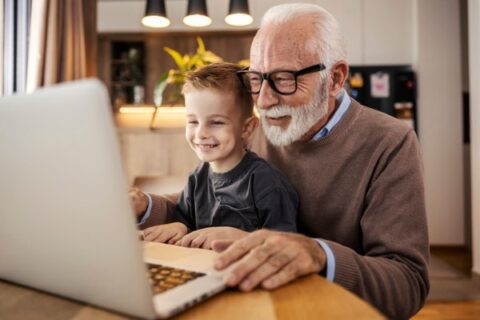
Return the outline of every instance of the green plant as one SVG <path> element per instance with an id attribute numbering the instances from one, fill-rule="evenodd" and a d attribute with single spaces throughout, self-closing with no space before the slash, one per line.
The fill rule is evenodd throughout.
<path id="1" fill-rule="evenodd" d="M 183 99 L 181 92 L 182 87 L 185 81 L 185 74 L 198 68 L 208 64 L 223 61 L 223 59 L 212 52 L 206 49 L 203 40 L 199 37 L 196 38 L 198 46 L 195 54 L 185 54 L 183 55 L 177 51 L 168 47 L 163 48 L 174 61 L 177 67 L 176 69 L 171 69 L 163 73 L 160 77 L 154 89 L 154 103 L 157 107 L 161 105 L 163 101 L 164 92 L 168 84 L 171 87 L 168 95 L 166 95 L 165 103 L 170 104 L 174 104 Z"/>

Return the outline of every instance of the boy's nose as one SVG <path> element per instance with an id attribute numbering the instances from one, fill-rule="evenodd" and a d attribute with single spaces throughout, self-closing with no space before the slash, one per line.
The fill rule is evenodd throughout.
<path id="1" fill-rule="evenodd" d="M 205 125 L 199 125 L 195 133 L 196 133 L 196 137 L 199 139 L 203 139 L 208 138 L 209 135 L 208 130 Z"/>

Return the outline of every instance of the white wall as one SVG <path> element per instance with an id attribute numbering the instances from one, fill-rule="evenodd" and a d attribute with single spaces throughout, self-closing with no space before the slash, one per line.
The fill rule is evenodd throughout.
<path id="1" fill-rule="evenodd" d="M 419 97 L 418 104 L 419 135 L 424 156 L 426 193 L 430 238 L 432 244 L 455 245 L 465 245 L 464 219 L 464 201 L 462 132 L 461 67 L 459 2 L 452 0 L 300 0 L 298 1 L 320 4 L 332 13 L 339 20 L 346 38 L 349 63 L 354 64 L 411 64 L 417 72 Z M 186 10 L 187 0 L 166 0 L 167 14 L 172 22 L 170 28 L 159 31 L 153 31 L 143 27 L 139 21 L 144 13 L 145 1 L 100 1 L 98 5 L 98 32 L 159 32 L 197 30 L 183 25 L 182 20 Z M 228 8 L 228 0 L 207 0 L 209 13 L 213 20 L 212 25 L 201 30 L 246 30 L 227 26 L 224 21 Z M 256 29 L 264 12 L 271 6 L 292 1 L 278 0 L 250 0 L 250 10 L 255 22 L 248 29 Z M 480 215 L 476 222 L 480 223 Z"/>
<path id="2" fill-rule="evenodd" d="M 422 147 L 425 165 L 426 200 L 431 242 L 437 244 L 461 245 L 465 243 L 464 234 L 464 203 L 463 164 L 462 115 L 462 91 L 460 32 L 459 13 L 459 2 L 448 0 L 419 0 L 418 5 L 418 27 L 417 31 L 418 39 L 418 59 L 415 65 L 418 76 L 419 135 Z"/>
<path id="3" fill-rule="evenodd" d="M 2 17 L 0 20 L 0 96 L 3 95 L 3 48 L 4 44 L 3 37 L 4 34 L 3 27 L 4 22 L 3 1 L 0 1 L 0 17 Z"/>
<path id="4" fill-rule="evenodd" d="M 469 70 L 470 76 L 469 80 L 470 86 L 470 130 L 471 152 L 471 184 L 472 206 L 472 238 L 473 272 L 480 274 L 480 62 L 477 57 L 480 57 L 480 4 L 478 0 L 468 0 L 469 40 Z"/>
<path id="5" fill-rule="evenodd" d="M 416 1 L 412 0 L 404 0 L 400 1 L 394 0 L 364 0 L 363 11 L 364 28 L 362 33 L 364 54 L 363 61 L 366 64 L 411 64 L 415 62 L 413 41 L 415 32 L 414 14 Z"/>

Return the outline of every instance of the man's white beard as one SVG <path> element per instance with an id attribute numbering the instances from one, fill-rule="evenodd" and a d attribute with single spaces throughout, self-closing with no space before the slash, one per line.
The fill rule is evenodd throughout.
<path id="1" fill-rule="evenodd" d="M 309 103 L 295 107 L 288 105 L 277 105 L 266 110 L 257 108 L 260 115 L 263 130 L 266 137 L 273 145 L 280 146 L 288 145 L 299 140 L 317 123 L 328 113 L 328 92 L 327 81 L 322 81 L 319 89 L 316 94 Z M 291 119 L 289 125 L 285 128 L 268 124 L 266 117 L 276 118 L 290 115 Z"/>

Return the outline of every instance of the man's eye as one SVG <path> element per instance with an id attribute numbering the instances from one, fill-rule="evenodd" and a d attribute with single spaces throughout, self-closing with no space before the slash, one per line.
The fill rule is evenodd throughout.
<path id="1" fill-rule="evenodd" d="M 280 74 L 272 77 L 272 80 L 276 82 L 285 82 L 294 81 L 294 77 L 293 79 L 292 76 L 287 74 Z"/>

